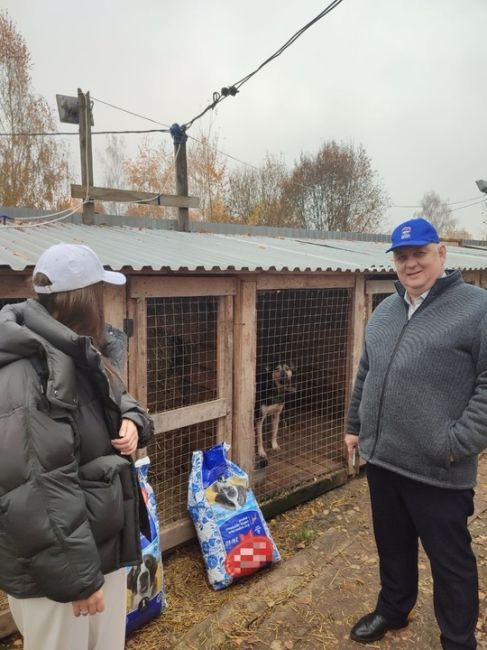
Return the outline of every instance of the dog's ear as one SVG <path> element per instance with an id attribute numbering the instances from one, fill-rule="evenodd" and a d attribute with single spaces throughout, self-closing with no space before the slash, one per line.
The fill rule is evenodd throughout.
<path id="1" fill-rule="evenodd" d="M 158 565 L 157 559 L 153 555 L 149 555 L 148 557 L 149 561 L 149 569 L 152 580 L 155 576 L 157 571 L 157 563 Z"/>
<path id="2" fill-rule="evenodd" d="M 127 587 L 132 591 L 136 591 L 136 581 L 135 577 L 138 567 L 133 566 L 130 570 L 127 577 Z"/>

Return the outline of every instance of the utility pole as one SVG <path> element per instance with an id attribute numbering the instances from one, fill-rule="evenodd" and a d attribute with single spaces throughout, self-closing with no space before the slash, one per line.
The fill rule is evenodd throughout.
<path id="1" fill-rule="evenodd" d="M 95 221 L 94 201 L 134 202 L 147 205 L 154 205 L 170 207 L 177 207 L 179 213 L 178 224 L 179 230 L 189 231 L 189 208 L 199 208 L 199 198 L 188 196 L 186 145 L 187 136 L 185 130 L 185 126 L 174 125 L 169 129 L 174 140 L 176 171 L 176 179 L 177 195 L 170 195 L 161 193 L 100 187 L 94 186 L 93 173 L 92 140 L 91 128 L 94 124 L 92 112 L 92 105 L 89 92 L 85 94 L 78 88 L 78 97 L 73 97 L 61 95 L 56 95 L 60 121 L 79 125 L 80 156 L 81 162 L 81 184 L 71 184 L 71 198 L 83 199 L 82 224 L 87 225 L 93 225 Z"/>
<path id="2" fill-rule="evenodd" d="M 82 90 L 78 88 L 79 122 L 80 156 L 81 160 L 81 174 L 82 184 L 85 194 L 82 215 L 82 223 L 85 225 L 93 225 L 94 221 L 94 201 L 92 200 L 93 176 L 93 167 L 92 148 L 91 131 L 92 119 L 90 93 L 83 94 Z"/>
<path id="3" fill-rule="evenodd" d="M 187 164 L 186 147 L 187 135 L 184 125 L 173 124 L 170 128 L 170 132 L 173 138 L 175 158 L 176 184 L 176 194 L 184 197 L 188 197 L 188 187 Z M 188 207 L 178 207 L 178 229 L 185 232 L 189 232 L 189 211 Z"/>

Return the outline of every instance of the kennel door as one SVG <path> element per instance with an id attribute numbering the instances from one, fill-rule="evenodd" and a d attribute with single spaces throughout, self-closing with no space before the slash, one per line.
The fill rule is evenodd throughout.
<path id="1" fill-rule="evenodd" d="M 233 302 L 236 286 L 232 279 L 223 278 L 181 277 L 173 278 L 152 276 L 132 278 L 129 287 L 129 316 L 134 320 L 134 335 L 129 342 L 129 388 L 148 409 L 155 421 L 155 436 L 148 449 L 151 460 L 149 479 L 157 498 L 161 528 L 162 543 L 165 550 L 193 537 L 193 530 L 186 513 L 187 483 L 193 451 L 206 448 L 222 441 L 231 442 L 233 328 Z"/>

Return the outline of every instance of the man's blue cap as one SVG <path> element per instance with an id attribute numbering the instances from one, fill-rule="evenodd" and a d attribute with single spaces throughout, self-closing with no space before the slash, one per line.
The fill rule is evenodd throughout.
<path id="1" fill-rule="evenodd" d="M 401 247 L 408 246 L 424 246 L 431 243 L 439 243 L 440 239 L 436 230 L 430 222 L 420 217 L 411 219 L 400 224 L 393 230 L 391 237 L 391 247 L 387 249 L 387 253 Z"/>

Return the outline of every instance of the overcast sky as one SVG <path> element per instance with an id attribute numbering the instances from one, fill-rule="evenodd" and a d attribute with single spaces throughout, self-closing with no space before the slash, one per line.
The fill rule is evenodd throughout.
<path id="1" fill-rule="evenodd" d="M 475 238 L 487 232 L 487 212 L 482 204 L 462 208 L 483 198 L 474 181 L 487 175 L 487 0 L 345 0 L 335 9 L 307 31 L 289 49 L 244 85 L 236 97 L 227 99 L 193 128 L 211 129 L 219 138 L 219 149 L 251 164 L 260 165 L 267 151 L 292 164 L 302 151 L 315 152 L 324 141 L 332 139 L 363 145 L 395 206 L 418 205 L 425 191 L 433 189 L 455 209 L 454 215 Z M 67 0 L 0 0 L 0 8 L 7 9 L 28 44 L 34 66 L 32 74 L 34 89 L 55 106 L 55 94 L 76 95 L 78 86 L 97 98 L 167 124 L 187 122 L 211 102 L 212 93 L 243 78 L 276 50 L 294 33 L 323 10 L 329 2 L 325 0 L 87 0 L 72 2 Z M 98 130 L 151 128 L 151 123 L 95 103 L 95 125 Z M 386 213 L 390 226 L 413 215 L 414 209 L 394 207 Z M 127 147 L 134 151 L 142 136 L 126 135 Z M 105 138 L 98 136 L 95 147 L 102 148 Z"/>

